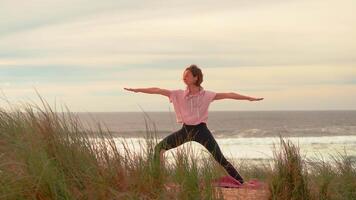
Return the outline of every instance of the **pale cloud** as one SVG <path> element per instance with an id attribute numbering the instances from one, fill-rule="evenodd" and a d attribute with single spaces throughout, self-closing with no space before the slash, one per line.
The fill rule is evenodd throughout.
<path id="1" fill-rule="evenodd" d="M 287 87 L 293 85 L 298 86 L 320 84 L 328 84 L 332 83 L 335 84 L 353 81 L 356 81 L 356 68 L 354 65 L 346 66 L 308 65 L 304 66 L 294 65 L 296 66 L 273 66 L 251 67 L 238 67 L 234 68 L 228 67 L 223 67 L 209 68 L 206 70 L 210 79 L 213 80 L 222 80 L 227 85 L 236 85 L 235 87 L 255 86 L 259 84 L 262 88 L 266 85 L 286 86 Z"/>
<path id="2" fill-rule="evenodd" d="M 353 92 L 356 87 L 356 68 L 348 66 L 338 68 L 329 66 L 296 66 L 290 67 L 270 66 L 268 67 L 240 67 L 236 68 L 226 67 L 206 68 L 202 67 L 204 75 L 203 85 L 206 89 L 218 92 L 234 92 L 246 95 L 266 98 L 261 102 L 253 102 L 227 100 L 215 102 L 210 109 L 215 110 L 226 110 L 230 109 L 247 110 L 300 109 L 330 109 L 355 108 L 354 102 L 356 96 Z M 138 104 L 149 110 L 168 110 L 171 105 L 167 102 L 167 98 L 160 95 L 155 95 L 129 92 L 122 88 L 127 87 L 137 88 L 148 87 L 157 87 L 169 89 L 185 89 L 181 77 L 184 68 L 180 69 L 168 69 L 148 68 L 139 70 L 129 69 L 113 74 L 109 81 L 96 81 L 72 83 L 52 83 L 30 82 L 26 84 L 18 85 L 11 84 L 7 82 L 4 91 L 10 98 L 29 98 L 36 99 L 35 87 L 52 102 L 56 99 L 73 106 L 74 110 L 83 111 L 87 109 L 95 111 L 126 111 L 131 110 L 140 111 Z M 94 102 L 105 102 L 105 104 L 95 104 Z M 85 106 L 79 102 L 86 102 Z"/>
<path id="3" fill-rule="evenodd" d="M 123 87 L 147 87 L 184 88 L 181 78 L 185 66 L 194 63 L 202 67 L 205 77 L 203 85 L 209 89 L 217 91 L 234 91 L 267 98 L 264 102 L 239 102 L 235 108 L 230 101 L 218 102 L 212 106 L 212 110 L 247 109 L 311 109 L 356 108 L 351 102 L 356 100 L 356 96 L 350 92 L 356 84 L 356 42 L 353 37 L 356 33 L 356 15 L 353 9 L 356 3 L 350 0 L 278 1 L 228 1 L 223 4 L 216 1 L 113 1 L 98 2 L 80 0 L 70 1 L 46 1 L 32 0 L 27 2 L 3 1 L 0 7 L 0 81 L 0 86 L 12 99 L 17 99 L 35 96 L 33 86 L 37 87 L 41 93 L 51 99 L 59 98 L 73 104 L 73 109 L 106 110 L 138 110 L 137 103 L 146 104 L 148 109 L 161 110 L 167 99 L 158 96 L 142 94 L 132 95 L 122 90 Z M 95 102 L 107 102 L 101 106 Z"/>
<path id="4" fill-rule="evenodd" d="M 44 64 L 57 62 L 61 57 L 62 63 L 72 64 L 78 62 L 82 64 L 85 57 L 91 57 L 85 66 L 90 67 L 94 65 L 100 66 L 100 62 L 119 64 L 123 65 L 131 62 L 159 62 L 165 59 L 182 59 L 191 57 L 208 62 L 204 57 L 209 57 L 219 63 L 241 63 L 242 65 L 309 64 L 354 63 L 356 48 L 354 37 L 356 29 L 353 25 L 356 21 L 356 17 L 351 8 L 354 3 L 350 1 L 328 1 L 327 3 L 318 1 L 290 1 L 290 2 L 259 6 L 244 9 L 221 8 L 201 13 L 193 10 L 183 15 L 179 9 L 183 5 L 173 8 L 166 5 L 161 7 L 149 4 L 148 8 L 140 7 L 129 11 L 92 14 L 87 17 L 59 24 L 50 24 L 0 38 L 0 47 L 8 50 L 17 49 L 31 56 L 33 60 L 26 58 L 28 62 L 36 64 Z M 19 57 L 17 62 L 24 62 Z M 157 8 L 150 11 L 150 7 Z M 194 3 L 191 7 L 198 6 Z M 11 62 L 16 62 L 14 57 Z M 137 56 L 136 61 L 132 57 Z"/>

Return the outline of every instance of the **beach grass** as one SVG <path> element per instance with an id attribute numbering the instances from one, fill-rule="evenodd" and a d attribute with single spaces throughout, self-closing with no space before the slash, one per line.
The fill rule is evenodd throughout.
<path id="1" fill-rule="evenodd" d="M 38 95 L 42 103 L 38 105 L 29 103 L 14 105 L 8 102 L 8 109 L 0 107 L 0 199 L 8 200 L 19 199 L 135 199 L 223 199 L 222 191 L 212 186 L 211 181 L 226 174 L 225 170 L 211 157 L 201 160 L 202 164 L 198 166 L 198 152 L 194 152 L 189 145 L 177 148 L 173 164 L 163 167 L 153 159 L 154 147 L 159 141 L 155 133 L 156 128 L 153 122 L 149 120 L 145 121 L 146 127 L 145 143 L 139 151 L 134 151 L 129 148 L 128 142 L 124 140 L 119 144 L 115 143 L 115 138 L 111 131 L 100 123 L 94 122 L 95 126 L 85 129 L 82 121 L 65 105 L 65 112 L 57 112 L 56 107 L 52 108 L 42 97 Z M 284 138 L 280 137 L 280 148 L 274 150 L 274 156 L 270 164 L 244 161 L 232 162 L 246 180 L 256 178 L 267 183 L 269 195 L 266 199 L 356 199 L 356 172 L 355 159 L 349 156 L 344 152 L 334 155 L 334 162 L 328 162 L 321 159 L 308 160 L 302 157 L 297 146 Z M 119 151 L 118 146 L 122 147 L 124 151 Z"/>
<path id="2" fill-rule="evenodd" d="M 154 147 L 158 140 L 155 134 L 150 128 L 148 122 L 145 139 L 146 143 L 139 152 L 130 149 L 128 142 L 124 140 L 119 146 L 125 147 L 123 153 L 118 150 L 111 132 L 98 122 L 95 127 L 89 129 L 84 127 L 79 118 L 66 107 L 66 112 L 57 112 L 39 95 L 42 103 L 41 107 L 35 104 L 24 103 L 16 106 L 9 105 L 9 109 L 0 108 L 0 199 L 215 199 L 213 188 L 209 183 L 216 173 L 215 166 L 211 159 L 206 160 L 203 168 L 198 168 L 196 156 L 192 155 L 188 149 L 182 148 L 177 154 L 175 164 L 162 169 L 153 159 Z"/>

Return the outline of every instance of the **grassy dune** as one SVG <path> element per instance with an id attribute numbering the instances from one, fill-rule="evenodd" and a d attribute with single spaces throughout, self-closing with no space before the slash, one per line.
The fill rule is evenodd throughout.
<path id="1" fill-rule="evenodd" d="M 132 151 L 124 141 L 121 145 L 126 148 L 124 152 L 118 151 L 117 147 L 109 130 L 99 123 L 90 129 L 84 129 L 81 121 L 66 107 L 66 113 L 53 110 L 41 96 L 42 105 L 24 103 L 15 106 L 8 102 L 10 108 L 6 109 L 0 107 L 0 199 L 129 199 L 222 199 L 222 190 L 215 188 L 210 184 L 212 179 L 225 175 L 225 171 L 210 157 L 199 167 L 197 163 L 197 156 L 189 148 L 179 148 L 175 156 L 174 164 L 163 167 L 153 160 L 154 147 L 158 140 L 148 121 L 146 127 L 145 143 L 139 152 Z M 356 199 L 356 161 L 344 153 L 334 155 L 334 162 L 326 162 L 322 160 L 307 160 L 300 156 L 298 147 L 282 137 L 279 150 L 274 149 L 274 159 L 270 164 L 238 162 L 234 164 L 246 179 L 257 178 L 265 182 L 268 186 L 268 199 Z"/>

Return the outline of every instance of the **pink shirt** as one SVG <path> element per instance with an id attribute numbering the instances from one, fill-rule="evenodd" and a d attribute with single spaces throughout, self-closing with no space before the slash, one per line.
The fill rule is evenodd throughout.
<path id="1" fill-rule="evenodd" d="M 207 123 L 208 115 L 208 108 L 210 104 L 214 99 L 216 93 L 212 91 L 206 90 L 202 87 L 200 91 L 193 95 L 189 94 L 189 89 L 187 86 L 185 90 L 179 89 L 174 90 L 170 90 L 171 93 L 169 97 L 170 102 L 173 103 L 174 108 L 176 115 L 176 119 L 177 123 L 184 123 L 188 125 L 196 125 L 202 122 Z"/>

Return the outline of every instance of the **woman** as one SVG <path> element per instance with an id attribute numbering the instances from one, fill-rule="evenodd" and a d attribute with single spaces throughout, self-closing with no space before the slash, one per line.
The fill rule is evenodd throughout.
<path id="1" fill-rule="evenodd" d="M 220 165 L 224 167 L 228 174 L 233 177 L 241 183 L 244 183 L 244 179 L 241 176 L 221 152 L 220 148 L 206 124 L 208 117 L 208 108 L 211 102 L 215 100 L 226 99 L 230 99 L 256 101 L 263 100 L 263 98 L 257 98 L 246 96 L 231 92 L 227 93 L 217 93 L 209 90 L 205 90 L 201 85 L 203 81 L 203 75 L 200 68 L 193 64 L 185 69 L 183 75 L 183 80 L 186 85 L 186 89 L 168 90 L 155 87 L 151 88 L 123 88 L 129 91 L 153 94 L 160 94 L 168 97 L 171 103 L 173 104 L 176 115 L 176 119 L 177 123 L 183 123 L 182 128 L 165 137 L 155 147 L 154 159 L 161 161 L 162 166 L 164 164 L 163 157 L 164 152 L 170 149 L 175 148 L 189 141 L 195 141 L 203 145 L 213 156 L 216 161 L 220 163 Z"/>

